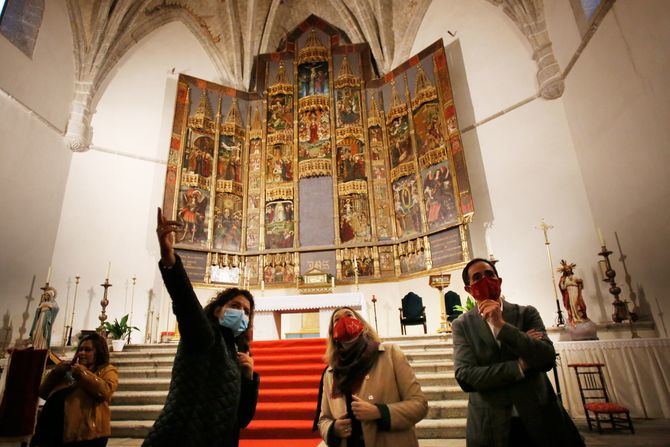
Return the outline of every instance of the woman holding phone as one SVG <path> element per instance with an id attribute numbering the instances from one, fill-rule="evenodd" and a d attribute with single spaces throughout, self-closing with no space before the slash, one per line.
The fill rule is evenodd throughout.
<path id="1" fill-rule="evenodd" d="M 73 362 L 61 362 L 47 375 L 39 389 L 39 394 L 46 402 L 39 417 L 34 436 L 31 441 L 31 446 L 44 447 L 68 446 L 87 447 L 105 447 L 111 432 L 111 418 L 109 405 L 113 394 L 118 386 L 118 370 L 109 363 L 109 353 L 106 340 L 98 334 L 94 333 L 83 337 L 80 341 Z"/>

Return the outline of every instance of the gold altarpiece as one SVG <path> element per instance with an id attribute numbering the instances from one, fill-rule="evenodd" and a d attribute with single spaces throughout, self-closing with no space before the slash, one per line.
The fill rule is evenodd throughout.
<path id="1" fill-rule="evenodd" d="M 469 260 L 467 226 L 474 211 L 443 44 L 441 39 L 382 78 L 375 77 L 368 44 L 350 44 L 341 31 L 313 16 L 284 39 L 279 52 L 257 56 L 254 92 L 244 92 L 185 75 L 179 76 L 163 208 L 184 226 L 177 236 L 177 249 L 193 281 L 202 284 L 237 284 L 247 287 L 292 287 L 303 273 L 315 268 L 334 276 L 339 283 L 394 280 L 443 270 Z"/>

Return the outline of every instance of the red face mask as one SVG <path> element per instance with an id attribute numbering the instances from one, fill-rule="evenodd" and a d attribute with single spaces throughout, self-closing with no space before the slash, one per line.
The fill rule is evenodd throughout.
<path id="1" fill-rule="evenodd" d="M 350 316 L 345 316 L 340 318 L 333 327 L 333 336 L 334 340 L 341 343 L 344 342 L 348 342 L 356 338 L 363 331 L 363 325 L 357 318 Z"/>
<path id="2" fill-rule="evenodd" d="M 496 301 L 499 299 L 501 292 L 501 282 L 500 278 L 483 277 L 482 279 L 470 285 L 471 293 L 474 299 L 478 302 L 486 300 L 492 300 Z"/>

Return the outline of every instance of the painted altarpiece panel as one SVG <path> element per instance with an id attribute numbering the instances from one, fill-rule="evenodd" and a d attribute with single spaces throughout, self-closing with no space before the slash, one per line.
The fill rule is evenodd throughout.
<path id="1" fill-rule="evenodd" d="M 337 152 L 337 167 L 338 181 L 343 182 L 347 182 L 355 180 L 362 180 L 366 179 L 366 166 L 364 148 L 364 143 L 356 138 L 348 137 L 338 143 Z"/>
<path id="2" fill-rule="evenodd" d="M 239 251 L 240 247 L 242 228 L 243 206 L 242 197 L 233 194 L 225 193 L 217 193 L 216 197 L 214 221 L 214 248 L 219 250 L 234 251 Z"/>
<path id="3" fill-rule="evenodd" d="M 390 199 L 391 198 L 388 168 L 388 152 L 384 143 L 384 121 L 383 114 L 377 106 L 379 96 L 377 91 L 373 90 L 369 97 L 368 102 L 369 106 L 367 118 L 368 136 L 368 141 L 370 148 L 371 166 L 371 170 L 376 227 L 376 235 L 379 240 L 388 240 L 393 237 L 392 208 Z"/>
<path id="4" fill-rule="evenodd" d="M 190 94 L 199 100 L 191 102 L 187 121 L 186 138 L 181 166 L 178 201 L 175 219 L 182 224 L 182 229 L 176 234 L 176 243 L 181 247 L 191 247 L 204 248 L 208 246 L 209 219 L 211 195 L 212 172 L 214 163 L 214 152 L 216 133 L 216 119 L 213 115 L 211 103 L 218 103 L 217 95 L 207 89 L 207 83 L 200 83 L 196 85 L 190 84 Z"/>
<path id="5" fill-rule="evenodd" d="M 319 207 L 333 199 L 330 218 L 305 227 L 305 231 L 326 225 L 339 233 L 315 244 L 306 236 L 307 247 L 367 242 L 372 243 L 369 255 L 357 257 L 358 277 L 393 277 L 417 274 L 431 268 L 441 268 L 467 259 L 467 230 L 462 227 L 474 210 L 442 41 L 432 45 L 382 78 L 372 79 L 366 44 L 345 45 L 318 24 L 316 34 L 308 29 L 292 32 L 281 52 L 259 58 L 263 80 L 252 81 L 265 95 L 241 92 L 180 74 L 166 178 L 164 209 L 186 225 L 176 238 L 181 249 L 238 253 L 242 267 L 257 260 L 258 279 L 268 276 L 268 283 L 291 282 L 295 277 L 297 253 L 274 253 L 264 265 L 264 249 L 294 249 L 303 246 L 303 206 L 314 210 L 315 204 L 302 203 L 304 180 L 328 178 L 333 188 L 320 188 Z M 338 276 L 352 280 L 353 258 L 337 257 Z M 423 247 L 407 249 L 410 237 L 428 232 Z M 233 97 L 238 99 L 237 120 L 225 131 Z M 338 82 L 343 72 L 351 71 L 351 82 Z M 375 241 L 395 241 L 393 245 L 374 246 Z M 244 282 L 252 274 L 240 274 Z M 441 247 L 450 253 L 442 257 Z M 313 163 L 303 170 L 303 162 Z"/>
<path id="6" fill-rule="evenodd" d="M 404 238 L 421 232 L 421 213 L 419 203 L 418 185 L 414 175 L 410 175 L 399 179 L 393 182 L 393 195 L 395 207 L 395 213 L 397 228 L 397 233 L 399 238 Z"/>
<path id="7" fill-rule="evenodd" d="M 265 205 L 265 244 L 267 249 L 286 248 L 293 247 L 294 239 L 294 220 L 293 202 L 288 200 L 283 200 L 269 203 Z"/>
<path id="8" fill-rule="evenodd" d="M 277 253 L 273 254 L 265 255 L 262 257 L 263 267 L 263 280 L 267 286 L 269 284 L 290 283 L 294 283 L 296 278 L 295 271 L 294 253 Z"/>
<path id="9" fill-rule="evenodd" d="M 366 195 L 358 194 L 351 194 L 351 195 L 339 197 L 340 225 L 340 238 L 342 243 L 353 242 L 368 242 L 371 238 L 370 228 L 369 205 Z"/>
<path id="10" fill-rule="evenodd" d="M 259 248 L 260 224 L 260 202 L 261 198 L 262 160 L 263 136 L 262 124 L 260 118 L 262 114 L 262 103 L 259 101 L 249 107 L 254 111 L 249 133 L 249 156 L 247 190 L 247 204 L 246 250 L 254 250 Z"/>

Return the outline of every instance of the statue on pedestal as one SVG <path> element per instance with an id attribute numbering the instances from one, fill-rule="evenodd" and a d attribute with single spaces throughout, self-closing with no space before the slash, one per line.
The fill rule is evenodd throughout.
<path id="1" fill-rule="evenodd" d="M 570 340 L 590 340 L 597 339 L 596 330 L 596 325 L 588 318 L 586 310 L 586 305 L 582 297 L 583 283 L 582 279 L 574 275 L 573 271 L 577 264 L 571 263 L 568 264 L 565 260 L 561 260 L 561 266 L 556 270 L 562 274 L 558 282 L 559 289 L 561 292 L 563 300 L 563 304 L 567 312 L 567 323 L 565 328 Z"/>
<path id="2" fill-rule="evenodd" d="M 30 332 L 30 337 L 31 343 L 34 349 L 49 349 L 50 345 L 52 326 L 58 312 L 59 307 L 55 300 L 56 296 L 56 289 L 47 285 L 43 290 L 39 304 L 37 308 Z"/>

